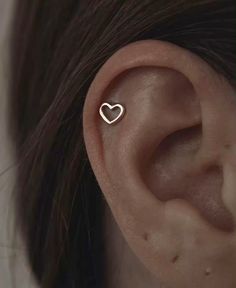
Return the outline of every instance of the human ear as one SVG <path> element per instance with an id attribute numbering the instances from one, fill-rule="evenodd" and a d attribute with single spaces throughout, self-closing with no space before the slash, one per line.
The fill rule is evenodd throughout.
<path id="1" fill-rule="evenodd" d="M 83 123 L 86 148 L 94 173 L 110 208 L 128 244 L 146 267 L 157 276 L 160 281 L 171 287 L 202 287 L 225 287 L 230 288 L 236 287 L 236 279 L 234 271 L 236 267 L 236 241 L 234 225 L 236 217 L 236 183 L 234 179 L 236 174 L 236 132 L 235 128 L 236 116 L 236 104 L 235 91 L 227 81 L 199 57 L 184 49 L 169 43 L 152 40 L 147 40 L 130 44 L 117 51 L 101 68 L 90 86 L 85 102 Z M 127 111 L 120 122 L 110 125 L 103 121 L 98 112 L 102 102 L 121 103 Z"/>

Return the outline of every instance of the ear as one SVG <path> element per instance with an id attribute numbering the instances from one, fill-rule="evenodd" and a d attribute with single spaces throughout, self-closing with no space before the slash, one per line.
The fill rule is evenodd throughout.
<path id="1" fill-rule="evenodd" d="M 133 43 L 124 47 L 115 53 L 98 72 L 88 92 L 84 108 L 84 134 L 87 151 L 95 175 L 116 220 L 129 245 L 144 264 L 163 282 L 172 287 L 236 287 L 236 279 L 233 272 L 236 266 L 236 239 L 234 229 L 234 222 L 236 218 L 236 184 L 234 178 L 236 171 L 236 103 L 235 92 L 228 82 L 197 56 L 186 50 L 172 44 L 159 41 L 149 40 Z M 110 126 L 98 115 L 99 108 L 103 102 L 120 103 L 125 106 L 126 113 L 119 123 Z M 109 117 L 116 117 L 112 110 Z"/>

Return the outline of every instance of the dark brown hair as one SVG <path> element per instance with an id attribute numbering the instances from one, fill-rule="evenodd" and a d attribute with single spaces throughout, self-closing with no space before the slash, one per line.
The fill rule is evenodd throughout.
<path id="1" fill-rule="evenodd" d="M 104 287 L 103 277 L 105 265 L 103 257 L 103 225 L 102 225 L 104 201 L 88 160 L 83 140 L 82 123 L 83 106 L 87 91 L 97 71 L 111 55 L 126 44 L 143 39 L 160 39 L 171 42 L 190 50 L 203 58 L 219 72 L 224 74 L 230 82 L 235 83 L 236 73 L 236 0 L 86 0 L 17 0 L 12 35 L 11 72 L 11 121 L 12 137 L 15 143 L 18 160 L 16 195 L 17 212 L 22 234 L 26 243 L 31 267 L 41 287 L 46 288 L 71 287 Z"/>

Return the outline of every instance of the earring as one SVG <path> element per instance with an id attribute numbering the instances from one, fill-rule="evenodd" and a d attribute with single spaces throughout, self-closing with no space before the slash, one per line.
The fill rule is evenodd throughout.
<path id="1" fill-rule="evenodd" d="M 125 107 L 123 105 L 119 104 L 113 104 L 113 105 L 108 103 L 104 103 L 100 106 L 99 113 L 100 115 L 105 122 L 110 125 L 119 122 L 123 117 L 125 113 Z M 105 108 L 108 108 L 110 111 L 115 110 L 119 110 L 119 112 L 117 116 L 112 120 L 108 119 L 108 118 L 105 114 Z"/>

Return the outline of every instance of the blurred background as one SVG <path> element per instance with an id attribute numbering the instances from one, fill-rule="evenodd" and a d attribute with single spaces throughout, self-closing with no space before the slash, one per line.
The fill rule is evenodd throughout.
<path id="1" fill-rule="evenodd" d="M 9 77 L 8 59 L 9 53 L 9 31 L 11 20 L 14 0 L 0 0 L 0 288 L 30 288 L 37 287 L 33 284 L 25 259 L 23 246 L 16 234 L 14 226 L 14 216 L 12 204 L 14 197 L 13 189 L 14 181 L 14 160 L 8 133 L 7 124 L 7 114 L 8 108 L 7 101 L 8 97 L 7 93 L 8 87 L 7 85 Z"/>

